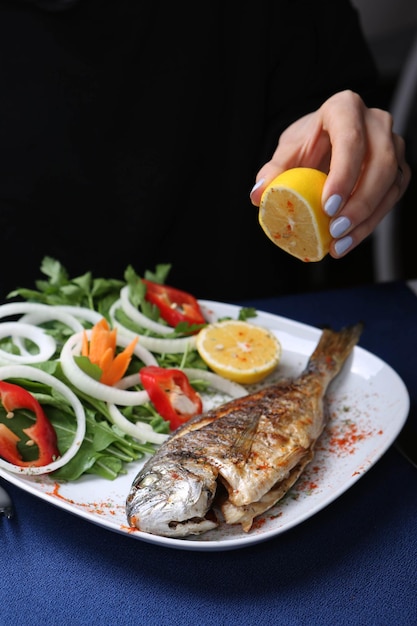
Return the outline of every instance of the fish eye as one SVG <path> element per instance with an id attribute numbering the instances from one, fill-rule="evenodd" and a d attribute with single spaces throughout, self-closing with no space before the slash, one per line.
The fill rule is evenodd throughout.
<path id="1" fill-rule="evenodd" d="M 155 484 L 161 477 L 159 474 L 153 473 L 148 473 L 138 484 L 138 488 L 143 488 L 151 486 Z"/>

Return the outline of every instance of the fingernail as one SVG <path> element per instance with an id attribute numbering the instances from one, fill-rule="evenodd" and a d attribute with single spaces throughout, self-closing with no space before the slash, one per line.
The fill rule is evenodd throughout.
<path id="1" fill-rule="evenodd" d="M 324 210 L 327 215 L 331 217 L 333 217 L 337 212 L 340 206 L 342 201 L 342 197 L 337 194 L 333 194 L 335 195 L 330 196 L 326 202 L 324 206 Z"/>
<path id="2" fill-rule="evenodd" d="M 335 239 L 341 236 L 350 228 L 351 224 L 350 220 L 346 217 L 343 216 L 336 219 L 330 226 L 330 233 Z"/>
<path id="3" fill-rule="evenodd" d="M 353 242 L 352 238 L 353 237 L 347 236 L 341 239 L 340 239 L 335 242 L 335 250 L 337 255 L 340 256 L 350 248 Z"/>
<path id="4" fill-rule="evenodd" d="M 256 183 L 253 187 L 250 193 L 251 196 L 253 192 L 254 192 L 260 187 L 262 186 L 265 181 L 265 179 L 263 178 L 256 182 Z"/>

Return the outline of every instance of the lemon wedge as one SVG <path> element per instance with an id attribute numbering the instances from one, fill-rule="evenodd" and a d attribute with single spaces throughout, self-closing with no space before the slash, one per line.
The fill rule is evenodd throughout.
<path id="1" fill-rule="evenodd" d="M 322 260 L 328 252 L 332 238 L 329 231 L 330 217 L 323 211 L 321 199 L 323 188 L 327 175 L 317 169 L 300 167 L 287 170 L 276 177 L 265 189 L 262 195 L 259 208 L 259 222 L 265 233 L 275 244 L 288 253 L 305 262 L 314 262 Z"/>
<path id="2" fill-rule="evenodd" d="M 223 377 L 238 383 L 249 384 L 258 382 L 273 372 L 280 360 L 282 349 L 279 340 L 269 329 L 243 321 L 235 320 L 226 320 L 206 325 L 196 336 L 196 347 L 201 357 L 212 370 Z"/>

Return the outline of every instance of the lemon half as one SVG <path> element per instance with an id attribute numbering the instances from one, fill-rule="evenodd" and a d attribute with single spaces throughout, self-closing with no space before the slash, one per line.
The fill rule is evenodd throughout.
<path id="1" fill-rule="evenodd" d="M 267 236 L 278 246 L 295 257 L 305 262 L 313 262 L 320 261 L 328 253 L 332 238 L 329 231 L 330 217 L 323 211 L 321 198 L 324 184 L 327 178 L 326 174 L 316 169 L 300 167 L 287 170 L 276 177 L 265 189 L 262 195 L 259 208 L 259 222 Z"/>
<path id="2" fill-rule="evenodd" d="M 201 357 L 212 370 L 227 379 L 244 384 L 250 384 L 258 382 L 271 373 L 277 366 L 280 360 L 282 351 L 280 342 L 271 331 L 263 327 L 243 321 L 233 320 L 227 320 L 210 324 L 200 331 L 196 338 L 196 346 Z"/>

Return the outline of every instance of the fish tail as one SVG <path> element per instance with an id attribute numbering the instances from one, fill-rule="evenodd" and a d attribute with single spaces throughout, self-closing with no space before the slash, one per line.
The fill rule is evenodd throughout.
<path id="1" fill-rule="evenodd" d="M 309 371 L 325 370 L 336 375 L 339 371 L 357 343 L 363 330 L 363 323 L 357 323 L 357 324 L 343 328 L 339 331 L 332 330 L 327 328 L 323 330 L 321 337 L 315 349 L 310 358 L 306 369 Z"/>

